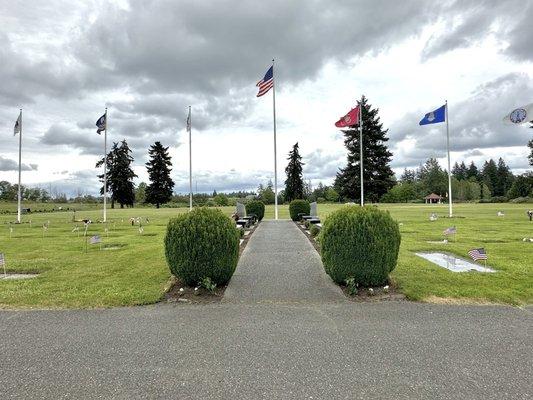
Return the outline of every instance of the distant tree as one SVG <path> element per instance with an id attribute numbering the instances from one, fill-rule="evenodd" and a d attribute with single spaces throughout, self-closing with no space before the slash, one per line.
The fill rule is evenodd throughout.
<path id="1" fill-rule="evenodd" d="M 146 203 L 155 204 L 158 209 L 161 204 L 168 203 L 171 199 L 173 191 L 174 183 L 170 176 L 171 168 L 172 164 L 170 155 L 168 153 L 168 147 L 164 147 L 158 140 L 149 148 L 149 153 L 150 159 L 146 164 L 149 177 L 150 183 L 146 188 Z"/>
<path id="2" fill-rule="evenodd" d="M 528 155 L 529 161 L 529 163 L 532 167 L 533 165 L 533 139 L 528 142 L 528 146 L 530 151 L 529 157 Z"/>
<path id="3" fill-rule="evenodd" d="M 468 171 L 468 170 L 464 162 L 462 160 L 461 164 L 455 163 L 452 169 L 452 175 L 459 181 L 467 179 Z"/>
<path id="4" fill-rule="evenodd" d="M 332 187 L 328 187 L 326 191 L 325 192 L 324 198 L 328 201 L 333 202 L 337 202 L 339 199 L 339 193 Z"/>
<path id="5" fill-rule="evenodd" d="M 380 121 L 377 108 L 372 108 L 364 96 L 361 103 L 363 126 L 363 162 L 364 194 L 367 201 L 378 201 L 394 184 L 394 174 L 390 166 L 392 154 L 387 147 L 387 132 Z M 344 143 L 348 151 L 346 167 L 338 171 L 335 181 L 335 188 L 344 199 L 359 199 L 361 182 L 360 169 L 359 130 L 354 125 L 343 131 Z"/>
<path id="6" fill-rule="evenodd" d="M 482 177 L 483 183 L 488 187 L 491 196 L 496 196 L 496 192 L 498 185 L 498 169 L 496 164 L 492 158 L 484 163 L 482 171 Z"/>
<path id="7" fill-rule="evenodd" d="M 411 170 L 406 168 L 402 174 L 400 178 L 400 181 L 403 183 L 414 183 L 416 180 L 417 179 L 416 172 L 415 170 Z"/>
<path id="8" fill-rule="evenodd" d="M 447 193 L 448 189 L 448 179 L 447 172 L 442 169 L 439 164 L 437 158 L 429 158 L 424 165 L 420 167 L 418 174 L 420 180 L 423 188 L 424 195 L 431 193 L 435 193 L 443 196 Z"/>
<path id="9" fill-rule="evenodd" d="M 213 198 L 217 196 L 217 191 L 215 190 L 213 190 L 212 196 Z"/>
<path id="10" fill-rule="evenodd" d="M 107 157 L 107 187 L 108 191 L 111 195 L 111 207 L 114 208 L 114 203 L 118 202 L 122 209 L 125 205 L 133 207 L 135 196 L 134 189 L 133 178 L 137 176 L 133 171 L 131 167 L 133 160 L 130 149 L 126 141 L 126 139 L 119 143 L 113 143 L 112 148 Z M 100 168 L 104 163 L 103 157 L 95 166 Z M 104 179 L 104 173 L 98 176 L 102 184 Z M 103 194 L 104 190 L 103 185 L 99 193 Z"/>
<path id="11" fill-rule="evenodd" d="M 229 205 L 229 201 L 227 195 L 220 193 L 221 194 L 217 194 L 214 198 L 214 201 L 217 206 L 227 206 Z"/>
<path id="12" fill-rule="evenodd" d="M 533 172 L 529 172 L 524 174 L 523 174 L 516 177 L 512 185 L 507 194 L 509 199 L 513 199 L 519 197 L 524 197 L 533 196 Z"/>
<path id="13" fill-rule="evenodd" d="M 478 169 L 473 161 L 472 160 L 467 170 L 466 177 L 468 179 L 475 178 L 473 179 L 479 180 L 479 173 Z"/>
<path id="14" fill-rule="evenodd" d="M 495 191 L 494 195 L 497 196 L 505 196 L 505 195 L 512 185 L 514 178 L 514 176 L 505 162 L 502 158 L 499 158 L 497 168 L 497 178 Z"/>
<path id="15" fill-rule="evenodd" d="M 141 204 L 146 202 L 146 191 L 147 185 L 145 182 L 141 182 L 138 186 L 135 191 L 135 202 Z"/>
<path id="16" fill-rule="evenodd" d="M 269 181 L 266 187 L 265 186 L 264 188 L 262 184 L 259 185 L 258 190 L 258 195 L 259 199 L 263 201 L 266 204 L 274 204 L 275 200 L 275 196 L 273 188 L 273 184 L 271 180 L 269 180 Z"/>
<path id="17" fill-rule="evenodd" d="M 299 153 L 299 146 L 297 142 L 293 147 L 288 156 L 288 164 L 285 170 L 287 178 L 285 182 L 285 200 L 290 202 L 295 199 L 303 199 L 304 195 L 304 186 L 302 172 L 303 163 L 301 162 L 302 158 Z"/>

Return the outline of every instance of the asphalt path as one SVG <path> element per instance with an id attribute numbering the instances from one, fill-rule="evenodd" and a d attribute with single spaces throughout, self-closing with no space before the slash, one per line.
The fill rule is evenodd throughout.
<path id="1" fill-rule="evenodd" d="M 234 289 L 245 283 L 254 284 L 255 288 L 229 298 L 218 304 L 193 305 L 180 303 L 101 310 L 25 311 L 0 311 L 0 399 L 348 399 L 527 399 L 533 392 L 531 373 L 533 366 L 532 310 L 501 306 L 452 306 L 396 301 L 369 303 L 348 302 L 327 280 L 303 242 L 296 243 L 298 258 L 281 249 L 296 233 L 269 242 L 275 254 L 269 263 L 255 263 L 254 250 L 262 257 L 270 257 L 263 243 L 277 230 L 275 224 L 262 223 L 251 239 L 238 267 Z M 281 279 L 271 281 L 261 268 L 272 268 Z M 288 284 L 293 272 L 303 278 Z M 253 280 L 254 271 L 263 274 L 261 279 Z M 305 280 L 305 273 L 310 274 L 312 284 Z"/>

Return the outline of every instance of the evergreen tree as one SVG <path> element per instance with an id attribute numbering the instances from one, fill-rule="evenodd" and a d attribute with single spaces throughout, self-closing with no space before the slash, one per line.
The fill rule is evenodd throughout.
<path id="1" fill-rule="evenodd" d="M 467 170 L 466 176 L 468 180 L 469 179 L 473 178 L 477 180 L 479 179 L 479 173 L 478 169 L 473 161 L 472 160 Z"/>
<path id="2" fill-rule="evenodd" d="M 496 164 L 493 159 L 488 160 L 490 161 L 485 161 L 482 171 L 482 178 L 483 182 L 489 189 L 491 196 L 496 196 L 495 191 L 498 185 L 498 173 Z"/>
<path id="3" fill-rule="evenodd" d="M 419 174 L 419 178 L 425 191 L 425 194 L 434 193 L 443 196 L 447 193 L 448 189 L 448 176 L 446 171 L 441 168 L 436 158 L 429 158 L 424 165 L 420 167 Z"/>
<path id="4" fill-rule="evenodd" d="M 145 182 L 141 182 L 138 186 L 135 191 L 135 202 L 138 203 L 145 203 L 146 199 L 146 191 L 147 185 Z"/>
<path id="5" fill-rule="evenodd" d="M 415 182 L 417 178 L 416 171 L 405 168 L 400 178 L 400 181 L 403 183 L 413 183 Z"/>
<path id="6" fill-rule="evenodd" d="M 302 158 L 299 153 L 299 147 L 297 142 L 291 151 L 290 150 L 288 158 L 289 162 L 285 170 L 287 178 L 285 182 L 285 200 L 289 202 L 295 199 L 304 199 L 304 185 L 302 173 L 302 166 L 305 165 L 301 160 Z"/>
<path id="7" fill-rule="evenodd" d="M 115 202 L 118 202 L 122 209 L 125 205 L 133 207 L 135 196 L 135 190 L 133 182 L 133 178 L 137 176 L 133 171 L 131 167 L 133 160 L 130 148 L 124 139 L 120 144 L 113 143 L 112 148 L 107 157 L 107 188 L 109 193 L 111 193 L 111 207 L 114 208 Z M 95 166 L 100 167 L 105 163 L 103 158 Z M 104 174 L 98 175 L 101 182 L 103 182 Z M 104 191 L 103 185 L 100 191 L 102 195 Z"/>
<path id="8" fill-rule="evenodd" d="M 387 134 L 388 130 L 384 130 L 378 114 L 378 108 L 373 109 L 363 95 L 361 107 L 363 124 L 363 165 L 364 193 L 366 201 L 376 201 L 394 185 L 394 175 L 389 165 L 393 154 L 388 150 L 386 143 L 388 139 Z M 359 129 L 353 126 L 343 131 L 345 137 L 344 143 L 348 151 L 347 165 L 337 173 L 335 181 L 335 188 L 344 199 L 358 199 L 360 195 L 360 186 L 361 182 L 360 171 Z"/>
<path id="9" fill-rule="evenodd" d="M 171 168 L 172 164 L 170 155 L 168 153 L 168 147 L 165 148 L 158 140 L 150 147 L 149 152 L 150 159 L 146 164 L 150 182 L 146 189 L 146 203 L 155 204 L 158 209 L 161 204 L 167 203 L 171 199 L 173 191 L 174 183 L 170 176 Z"/>
<path id="10" fill-rule="evenodd" d="M 505 196 L 505 195 L 512 185 L 514 177 L 509 168 L 505 163 L 503 159 L 499 158 L 498 162 L 497 171 L 497 178 L 495 191 L 494 195 L 497 196 Z"/>
<path id="11" fill-rule="evenodd" d="M 530 155 L 528 156 L 529 160 L 529 163 L 532 167 L 533 165 L 533 139 L 528 142 L 528 146 L 530 150 Z"/>
<path id="12" fill-rule="evenodd" d="M 455 163 L 452 169 L 452 176 L 453 176 L 459 181 L 467 179 L 468 170 L 464 162 L 462 160 L 461 164 Z"/>

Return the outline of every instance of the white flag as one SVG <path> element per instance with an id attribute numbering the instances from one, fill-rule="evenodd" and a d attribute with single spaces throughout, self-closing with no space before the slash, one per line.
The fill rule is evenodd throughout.
<path id="1" fill-rule="evenodd" d="M 21 130 L 22 120 L 22 111 L 20 111 L 20 113 L 16 121 L 14 128 L 14 137 L 18 132 L 19 134 Z"/>
<path id="2" fill-rule="evenodd" d="M 533 121 L 533 103 L 517 108 L 512 111 L 505 117 L 504 117 L 503 121 L 509 124 L 520 125 L 526 124 Z"/>

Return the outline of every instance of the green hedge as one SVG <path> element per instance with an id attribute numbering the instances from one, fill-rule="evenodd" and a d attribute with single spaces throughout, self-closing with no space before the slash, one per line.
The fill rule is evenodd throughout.
<path id="1" fill-rule="evenodd" d="M 398 224 L 391 217 L 388 212 L 381 211 L 374 207 L 347 206 L 330 214 L 324 223 L 321 233 L 321 256 L 327 274 L 338 284 L 344 284 L 346 279 L 354 278 L 356 283 L 363 286 L 376 286 L 388 283 L 388 275 L 396 266 L 401 239 Z"/>
<path id="2" fill-rule="evenodd" d="M 208 277 L 218 285 L 226 284 L 233 274 L 237 265 L 239 250 L 239 233 L 235 227 L 233 222 L 218 209 L 198 208 L 188 213 L 182 214 L 169 221 L 165 238 L 165 253 L 168 266 L 173 274 L 183 280 L 185 284 L 191 286 L 196 285 L 203 279 Z"/>
<path id="3" fill-rule="evenodd" d="M 265 211 L 265 205 L 262 201 L 256 200 L 252 200 L 245 205 L 247 215 L 248 214 L 255 214 L 260 222 L 263 219 Z"/>
<path id="4" fill-rule="evenodd" d="M 298 221 L 298 214 L 303 213 L 306 215 L 310 215 L 310 204 L 309 202 L 305 200 L 301 200 L 297 199 L 290 202 L 289 209 L 290 214 L 290 218 L 294 221 Z"/>

